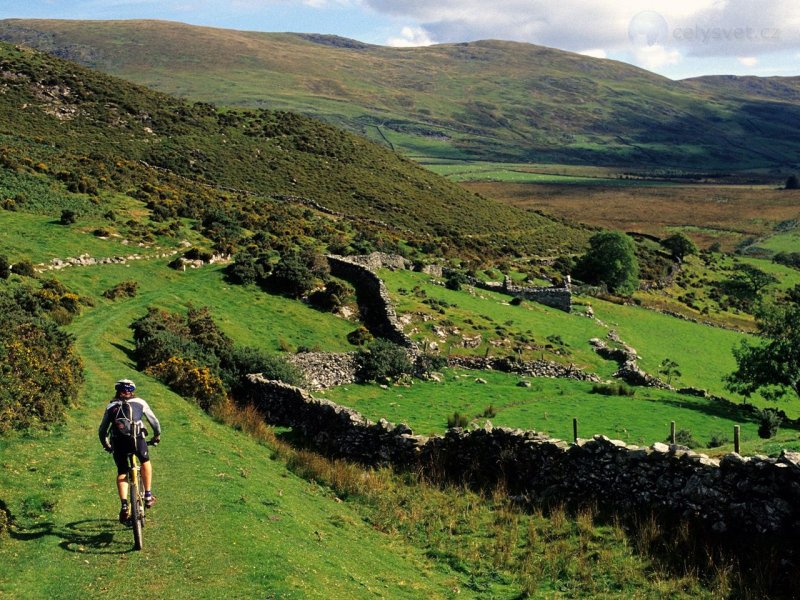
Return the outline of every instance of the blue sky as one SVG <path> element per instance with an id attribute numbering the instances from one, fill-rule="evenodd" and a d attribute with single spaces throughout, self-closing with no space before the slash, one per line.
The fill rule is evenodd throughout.
<path id="1" fill-rule="evenodd" d="M 676 79 L 706 74 L 800 75 L 800 0 L 495 0 L 490 3 L 483 0 L 51 0 L 0 0 L 0 18 L 123 19 L 163 19 L 216 27 L 265 31 L 285 31 L 330 33 L 381 45 L 420 45 L 488 39 L 505 39 L 540 44 L 595 56 L 625 61 Z"/>

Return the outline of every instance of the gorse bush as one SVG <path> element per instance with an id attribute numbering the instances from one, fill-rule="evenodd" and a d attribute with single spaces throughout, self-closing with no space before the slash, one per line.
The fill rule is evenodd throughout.
<path id="1" fill-rule="evenodd" d="M 228 393 L 238 393 L 244 384 L 244 376 L 253 373 L 263 373 L 265 377 L 295 385 L 303 385 L 302 377 L 295 368 L 279 357 L 270 355 L 258 349 L 238 346 L 215 324 L 208 309 L 191 307 L 185 316 L 151 308 L 146 315 L 135 321 L 132 325 L 136 347 L 134 353 L 139 368 L 157 377 L 181 395 L 195 399 L 202 408 L 209 409 Z"/>
<path id="2" fill-rule="evenodd" d="M 111 288 L 102 293 L 105 298 L 114 300 L 120 298 L 131 298 L 136 296 L 139 284 L 135 281 L 124 281 Z"/>
<path id="3" fill-rule="evenodd" d="M 40 297 L 30 290 L 22 289 L 13 294 L 0 290 L 0 434 L 15 429 L 55 422 L 63 418 L 66 407 L 77 399 L 78 391 L 83 380 L 82 363 L 74 350 L 72 337 L 60 330 L 49 316 L 52 310 L 40 304 Z"/>

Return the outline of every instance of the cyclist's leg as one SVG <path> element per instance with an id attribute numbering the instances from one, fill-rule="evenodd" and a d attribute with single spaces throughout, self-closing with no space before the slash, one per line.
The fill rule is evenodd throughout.
<path id="1" fill-rule="evenodd" d="M 128 490 L 127 473 L 128 469 L 126 449 L 123 444 L 118 444 L 119 448 L 115 447 L 113 455 L 117 469 L 117 487 L 120 500 L 127 500 L 128 494 Z"/>
<path id="2" fill-rule="evenodd" d="M 137 455 L 141 464 L 141 470 L 145 491 L 150 493 L 152 484 L 152 466 L 149 455 L 146 439 L 144 438 L 139 438 L 136 445 Z"/>

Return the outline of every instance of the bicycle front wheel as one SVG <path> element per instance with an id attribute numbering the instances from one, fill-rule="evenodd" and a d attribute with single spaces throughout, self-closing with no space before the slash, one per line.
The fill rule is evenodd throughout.
<path id="1" fill-rule="evenodd" d="M 131 493 L 131 519 L 134 537 L 134 550 L 140 550 L 143 548 L 143 533 L 144 507 L 140 496 L 137 489 Z"/>

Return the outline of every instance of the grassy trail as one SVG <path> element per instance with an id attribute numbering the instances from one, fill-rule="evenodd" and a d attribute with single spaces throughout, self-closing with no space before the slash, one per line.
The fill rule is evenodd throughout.
<path id="1" fill-rule="evenodd" d="M 128 324 L 161 294 L 155 288 L 128 302 L 102 303 L 82 316 L 71 327 L 85 363 L 86 381 L 80 407 L 71 411 L 64 424 L 49 433 L 0 439 L 0 495 L 15 519 L 10 536 L 0 540 L 0 597 L 31 598 L 115 597 L 127 593 L 132 583 L 152 597 L 189 598 L 446 598 L 454 586 L 454 578 L 425 559 L 419 552 L 373 530 L 345 503 L 337 502 L 328 490 L 292 475 L 283 463 L 271 459 L 271 451 L 250 438 L 210 419 L 204 412 L 134 370 L 127 352 L 132 346 Z M 144 552 L 132 552 L 132 532 L 118 523 L 113 462 L 100 448 L 95 431 L 115 378 L 133 377 L 164 426 L 163 443 L 153 451 L 156 506 L 148 516 Z M 194 285 L 190 277 L 169 290 L 174 301 Z M 88 277 L 91 271 L 85 270 L 75 277 Z"/>

